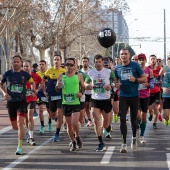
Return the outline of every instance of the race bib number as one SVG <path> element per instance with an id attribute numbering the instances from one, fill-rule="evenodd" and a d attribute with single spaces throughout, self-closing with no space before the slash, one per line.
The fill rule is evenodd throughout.
<path id="1" fill-rule="evenodd" d="M 46 97 L 41 97 L 41 100 L 44 102 L 48 102 L 48 98 Z"/>
<path id="2" fill-rule="evenodd" d="M 23 90 L 23 86 L 18 84 L 12 84 L 11 87 L 10 91 L 13 92 L 18 93 L 22 93 Z"/>
<path id="3" fill-rule="evenodd" d="M 93 88 L 93 92 L 96 93 L 104 93 L 105 91 L 104 87 L 105 83 L 105 79 L 96 79 L 95 81 L 94 79 L 93 85 L 94 83 Z"/>
<path id="4" fill-rule="evenodd" d="M 142 84 L 139 84 L 138 90 L 144 90 L 148 88 Z"/>
<path id="5" fill-rule="evenodd" d="M 60 100 L 61 98 L 61 96 L 51 96 L 51 101 Z"/>
<path id="6" fill-rule="evenodd" d="M 64 101 L 69 103 L 70 102 L 74 102 L 75 100 L 75 95 L 73 94 L 64 94 Z"/>
<path id="7" fill-rule="evenodd" d="M 31 96 L 32 91 L 30 90 L 32 89 L 27 89 L 26 92 L 26 96 Z"/>
<path id="8" fill-rule="evenodd" d="M 132 70 L 130 69 L 126 69 L 128 70 L 122 70 L 121 73 L 121 80 L 129 80 L 129 77 L 133 75 L 132 72 Z"/>

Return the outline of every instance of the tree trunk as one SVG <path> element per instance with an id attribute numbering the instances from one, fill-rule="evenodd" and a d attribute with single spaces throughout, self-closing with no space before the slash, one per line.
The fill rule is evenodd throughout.
<path id="1" fill-rule="evenodd" d="M 24 50 L 23 51 L 23 46 L 21 36 L 22 35 L 18 34 L 19 42 L 19 44 L 21 56 L 23 56 Z"/>
<path id="2" fill-rule="evenodd" d="M 50 47 L 49 51 L 50 63 L 48 64 L 53 65 L 53 61 L 54 53 L 54 46 Z"/>
<path id="3" fill-rule="evenodd" d="M 39 49 L 38 48 L 40 55 L 40 60 L 45 60 L 45 49 L 41 49 L 43 48 Z"/>

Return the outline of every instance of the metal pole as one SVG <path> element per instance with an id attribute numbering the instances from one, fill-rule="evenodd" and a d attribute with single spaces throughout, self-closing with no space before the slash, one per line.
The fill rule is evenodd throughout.
<path id="1" fill-rule="evenodd" d="M 165 8 L 164 11 L 164 64 L 166 64 L 166 19 Z"/>

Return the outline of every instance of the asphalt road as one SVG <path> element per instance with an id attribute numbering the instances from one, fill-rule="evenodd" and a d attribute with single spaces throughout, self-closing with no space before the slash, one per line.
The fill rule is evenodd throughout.
<path id="1" fill-rule="evenodd" d="M 138 170 L 166 170 L 170 169 L 170 142 L 169 144 L 170 136 L 170 127 L 165 127 L 163 123 L 161 122 L 158 123 L 158 129 L 154 130 L 152 127 L 152 122 L 148 122 L 146 132 L 146 139 L 147 143 L 142 145 L 138 142 L 138 148 L 135 150 L 131 150 L 130 146 L 131 140 L 131 131 L 130 122 L 127 120 L 128 130 L 127 142 L 128 146 L 128 153 L 120 153 L 121 140 L 119 127 L 119 123 L 113 124 L 112 140 L 103 139 L 108 149 L 104 152 L 96 152 L 95 150 L 98 144 L 97 136 L 96 138 L 93 127 L 85 127 L 81 128 L 80 132 L 83 142 L 83 146 L 80 150 L 70 153 L 68 143 L 69 145 L 70 141 L 66 132 L 64 129 L 62 129 L 59 142 L 54 142 L 52 141 L 55 129 L 55 124 L 53 121 L 53 133 L 47 132 L 47 131 L 42 135 L 39 134 L 38 131 L 40 127 L 39 118 L 35 116 L 35 139 L 37 143 L 37 146 L 32 146 L 24 141 L 23 144 L 23 155 L 15 155 L 17 144 L 17 131 L 12 130 L 10 125 L 5 107 L 5 102 L 0 102 L 0 112 L 3 111 L 3 116 L 1 113 L 0 116 L 0 169 L 6 170 L 13 169 L 21 169 L 28 170 L 26 169 L 39 170 L 48 170 L 52 169 L 61 170 L 101 170 L 105 169 L 110 170 L 129 170 L 133 169 Z M 47 126 L 47 115 L 45 115 L 45 123 Z"/>

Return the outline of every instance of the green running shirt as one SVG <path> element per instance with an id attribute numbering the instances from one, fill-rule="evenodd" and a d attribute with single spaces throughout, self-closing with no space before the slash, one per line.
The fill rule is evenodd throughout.
<path id="1" fill-rule="evenodd" d="M 62 93 L 62 104 L 71 105 L 76 105 L 80 104 L 80 99 L 75 95 L 80 91 L 79 82 L 78 75 L 76 74 L 71 77 L 69 77 L 64 74 L 63 73 L 62 80 L 63 84 Z"/>

